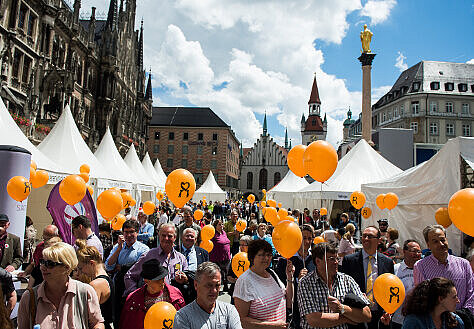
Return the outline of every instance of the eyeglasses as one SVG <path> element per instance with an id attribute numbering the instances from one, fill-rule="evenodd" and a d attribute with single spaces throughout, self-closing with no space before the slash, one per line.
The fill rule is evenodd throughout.
<path id="1" fill-rule="evenodd" d="M 362 239 L 375 239 L 379 237 L 376 236 L 367 234 L 363 234 L 362 237 Z"/>
<path id="2" fill-rule="evenodd" d="M 61 263 L 56 262 L 49 260 L 41 259 L 40 261 L 40 265 L 42 265 L 46 267 L 47 268 L 53 268 L 60 265 L 64 265 Z"/>
<path id="3" fill-rule="evenodd" d="M 335 262 L 340 262 L 338 261 L 342 258 L 334 256 L 329 256 L 331 257 L 326 257 L 328 261 Z"/>
<path id="4" fill-rule="evenodd" d="M 422 252 L 423 251 L 419 250 L 406 249 L 406 251 L 417 254 L 422 254 Z"/>

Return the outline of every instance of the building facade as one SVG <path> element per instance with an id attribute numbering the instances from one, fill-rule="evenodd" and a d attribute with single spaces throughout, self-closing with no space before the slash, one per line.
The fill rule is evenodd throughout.
<path id="1" fill-rule="evenodd" d="M 302 116 L 301 123 L 301 127 L 302 145 L 308 145 L 312 142 L 318 140 L 326 140 L 327 130 L 327 124 L 326 113 L 323 120 L 321 118 L 321 102 L 317 85 L 316 76 L 315 74 L 314 78 L 310 98 L 308 102 L 309 109 L 308 112 L 308 118 L 306 119 L 304 113 Z"/>
<path id="2" fill-rule="evenodd" d="M 124 156 L 130 144 L 135 143 L 138 153 L 143 155 L 146 149 L 146 129 L 151 117 L 152 98 L 150 77 L 145 90 L 146 75 L 143 66 L 143 24 L 139 31 L 135 29 L 136 0 L 121 1 L 118 9 L 117 0 L 111 0 L 106 19 L 96 19 L 94 6 L 89 20 L 80 19 L 81 1 L 67 2 L 63 0 L 36 1 L 32 0 L 5 0 L 0 2 L 0 50 L 1 84 L 0 95 L 26 135 L 36 144 L 41 142 L 62 112 L 65 105 L 69 104 L 76 123 L 84 139 L 94 152 L 108 125 L 119 150 Z"/>
<path id="3" fill-rule="evenodd" d="M 158 158 L 164 171 L 167 175 L 175 169 L 182 168 L 186 169 L 193 174 L 198 188 L 204 182 L 208 174 L 212 170 L 217 183 L 224 190 L 229 193 L 229 197 L 235 198 L 238 193 L 239 161 L 239 143 L 232 129 L 209 108 L 179 107 L 153 107 L 152 119 L 148 128 L 148 149 L 153 162 Z"/>
<path id="4" fill-rule="evenodd" d="M 262 134 L 251 149 L 242 149 L 241 154 L 240 185 L 240 189 L 244 196 L 252 193 L 258 198 L 262 197 L 262 189 L 268 190 L 280 182 L 280 181 L 286 174 L 288 170 L 287 161 L 287 155 L 290 148 L 288 144 L 288 139 L 286 134 L 285 139 L 285 147 L 280 147 L 267 132 L 267 122 L 265 114 Z"/>

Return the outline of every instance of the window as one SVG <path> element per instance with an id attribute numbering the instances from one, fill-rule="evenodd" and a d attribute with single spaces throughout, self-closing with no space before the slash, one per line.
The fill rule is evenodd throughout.
<path id="1" fill-rule="evenodd" d="M 189 139 L 189 135 L 186 131 L 184 134 L 183 132 L 183 140 L 188 140 Z"/>
<path id="2" fill-rule="evenodd" d="M 168 145 L 168 152 L 166 153 L 170 154 L 173 154 L 174 152 L 174 145 Z"/>
<path id="3" fill-rule="evenodd" d="M 181 162 L 181 167 L 183 168 L 187 168 L 188 166 L 188 160 L 186 159 L 182 159 Z"/>
<path id="4" fill-rule="evenodd" d="M 29 81 L 30 72 L 31 60 L 28 56 L 24 56 L 23 70 L 22 75 L 22 82 L 24 83 L 28 83 Z"/>
<path id="5" fill-rule="evenodd" d="M 388 119 L 391 120 L 392 118 L 392 111 L 389 111 L 388 114 Z"/>
<path id="6" fill-rule="evenodd" d="M 253 174 L 252 172 L 248 172 L 247 175 L 247 189 L 252 189 L 253 183 Z"/>
<path id="7" fill-rule="evenodd" d="M 394 118 L 398 118 L 399 117 L 398 108 L 399 107 L 395 107 L 394 110 Z"/>
<path id="8" fill-rule="evenodd" d="M 417 115 L 415 114 L 419 114 L 419 102 L 417 101 L 413 101 L 412 103 L 411 101 L 412 113 L 412 114 Z"/>
<path id="9" fill-rule="evenodd" d="M 27 12 L 27 7 L 22 4 L 20 8 L 18 18 L 19 16 L 18 24 L 18 28 L 23 29 L 24 29 L 25 25 L 25 23 Z"/>
<path id="10" fill-rule="evenodd" d="M 167 159 L 167 166 L 168 168 L 172 168 L 173 166 L 173 159 Z"/>
<path id="11" fill-rule="evenodd" d="M 211 160 L 211 169 L 217 169 L 217 160 Z"/>
<path id="12" fill-rule="evenodd" d="M 469 103 L 463 103 L 462 106 L 462 114 L 469 114 Z"/>
<path id="13" fill-rule="evenodd" d="M 315 119 L 312 120 L 312 125 L 315 126 L 316 126 L 317 123 Z"/>
<path id="14" fill-rule="evenodd" d="M 33 35 L 36 22 L 36 17 L 31 11 L 28 18 L 27 35 L 31 37 L 33 36 Z"/>
<path id="15" fill-rule="evenodd" d="M 453 103 L 451 102 L 446 102 L 445 107 L 447 113 L 453 113 Z"/>
<path id="16" fill-rule="evenodd" d="M 414 82 L 412 86 L 412 91 L 414 92 L 418 91 L 420 87 L 420 83 L 418 82 Z"/>
<path id="17" fill-rule="evenodd" d="M 430 104 L 430 112 L 437 112 L 438 105 L 436 101 L 431 101 Z"/>
<path id="18" fill-rule="evenodd" d="M 13 61 L 12 76 L 12 77 L 17 78 L 19 78 L 20 65 L 22 54 L 18 49 L 15 49 Z"/>
<path id="19" fill-rule="evenodd" d="M 196 162 L 196 169 L 202 169 L 202 161 L 201 159 L 197 159 Z"/>
<path id="20" fill-rule="evenodd" d="M 182 154 L 188 154 L 188 145 L 183 145 L 182 148 Z"/>
<path id="21" fill-rule="evenodd" d="M 440 83 L 438 82 L 431 82 L 430 85 L 431 90 L 439 90 L 440 86 Z"/>
<path id="22" fill-rule="evenodd" d="M 196 183 L 196 184 L 200 185 L 198 184 L 202 184 L 203 180 L 203 174 L 201 173 L 198 173 L 194 174 L 194 175 Z"/>
<path id="23" fill-rule="evenodd" d="M 267 189 L 267 178 L 268 174 L 267 170 L 263 168 L 263 169 L 260 170 L 259 177 L 259 189 Z"/>
<path id="24" fill-rule="evenodd" d="M 198 140 L 201 141 L 203 140 L 203 133 L 198 133 Z"/>
<path id="25" fill-rule="evenodd" d="M 281 174 L 278 172 L 277 171 L 274 175 L 274 186 L 278 184 L 281 180 Z"/>
<path id="26" fill-rule="evenodd" d="M 470 126 L 469 124 L 468 124 L 463 124 L 462 126 L 463 136 L 465 137 L 469 137 L 471 136 L 470 129 L 471 131 Z"/>
<path id="27" fill-rule="evenodd" d="M 460 83 L 459 85 L 458 83 L 458 88 L 459 92 L 466 92 L 467 90 L 467 84 L 465 83 Z"/>
<path id="28" fill-rule="evenodd" d="M 153 147 L 153 152 L 155 153 L 159 153 L 159 145 L 157 144 L 156 143 Z"/>
<path id="29" fill-rule="evenodd" d="M 410 125 L 410 130 L 411 128 L 414 132 L 414 134 L 417 134 L 418 132 L 418 123 L 416 122 L 411 122 Z"/>
<path id="30" fill-rule="evenodd" d="M 438 135 L 438 124 L 436 123 L 430 123 L 430 135 Z"/>
<path id="31" fill-rule="evenodd" d="M 455 133 L 454 124 L 452 123 L 447 123 L 446 126 L 446 135 L 451 136 L 453 136 Z"/>
<path id="32" fill-rule="evenodd" d="M 217 133 L 213 133 L 213 135 L 212 140 L 217 141 L 218 139 L 218 134 Z"/>
<path id="33" fill-rule="evenodd" d="M 454 89 L 454 83 L 448 82 L 449 83 L 445 83 L 445 91 L 453 91 Z"/>
<path id="34" fill-rule="evenodd" d="M 197 154 L 202 155 L 203 153 L 203 146 L 201 145 L 197 145 Z"/>
<path id="35" fill-rule="evenodd" d="M 400 115 L 403 115 L 404 113 L 404 105 L 400 105 Z"/>
<path id="36" fill-rule="evenodd" d="M 385 122 L 386 120 L 386 114 L 384 111 L 382 114 L 382 122 Z"/>
<path id="37" fill-rule="evenodd" d="M 212 147 L 212 155 L 216 155 L 217 153 L 217 147 Z"/>
<path id="38" fill-rule="evenodd" d="M 170 140 L 174 140 L 174 132 L 169 132 L 169 136 L 168 139 Z"/>
<path id="39" fill-rule="evenodd" d="M 160 132 L 158 131 L 157 130 L 154 134 L 154 138 L 155 140 L 159 140 L 160 138 Z"/>

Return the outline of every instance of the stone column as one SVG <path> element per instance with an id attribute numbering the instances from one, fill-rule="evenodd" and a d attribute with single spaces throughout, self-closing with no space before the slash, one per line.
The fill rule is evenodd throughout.
<path id="1" fill-rule="evenodd" d="M 369 142 L 371 141 L 372 125 L 371 95 L 371 70 L 372 62 L 376 54 L 370 53 L 362 53 L 360 57 L 358 58 L 362 65 L 362 71 L 363 75 L 362 80 L 362 138 Z"/>

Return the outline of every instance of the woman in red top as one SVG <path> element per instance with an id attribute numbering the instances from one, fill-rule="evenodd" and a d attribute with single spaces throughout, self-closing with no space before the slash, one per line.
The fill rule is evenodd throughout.
<path id="1" fill-rule="evenodd" d="M 178 289 L 164 282 L 164 278 L 168 275 L 168 270 L 164 267 L 155 259 L 151 259 L 143 263 L 141 275 L 144 279 L 145 285 L 131 293 L 127 298 L 121 313 L 120 328 L 127 329 L 131 328 L 138 329 L 144 328 L 144 322 L 145 316 L 149 308 L 154 304 L 161 301 L 165 301 L 170 303 L 178 310 L 185 306 L 183 295 Z"/>

